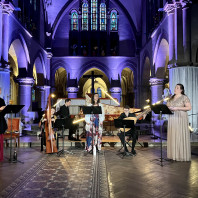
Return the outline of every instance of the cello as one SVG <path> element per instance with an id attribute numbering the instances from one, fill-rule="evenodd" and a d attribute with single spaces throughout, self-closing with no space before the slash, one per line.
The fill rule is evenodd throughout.
<path id="1" fill-rule="evenodd" d="M 56 140 L 55 142 L 53 127 L 52 129 L 51 114 L 51 95 L 48 96 L 48 100 L 45 116 L 46 120 L 45 125 L 46 141 L 46 153 L 57 153 Z"/>

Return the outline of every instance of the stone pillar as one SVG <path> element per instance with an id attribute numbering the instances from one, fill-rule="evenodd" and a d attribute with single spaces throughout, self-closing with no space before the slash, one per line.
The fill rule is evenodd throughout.
<path id="1" fill-rule="evenodd" d="M 68 97 L 69 98 L 77 98 L 77 94 L 79 89 L 78 87 L 67 87 Z"/>
<path id="2" fill-rule="evenodd" d="M 111 87 L 110 91 L 111 93 L 111 95 L 112 97 L 117 99 L 120 104 L 121 100 L 121 88 L 119 87 Z"/>
<path id="3" fill-rule="evenodd" d="M 0 2 L 0 44 L 2 44 L 2 17 L 3 4 L 4 3 Z M 2 45 L 0 47 L 0 66 L 1 68 L 1 64 L 2 50 Z"/>
<path id="4" fill-rule="evenodd" d="M 176 61 L 176 65 L 179 66 L 183 65 L 184 60 L 183 43 L 183 29 L 182 24 L 183 26 L 182 21 L 182 8 L 181 3 L 176 3 L 175 1 L 175 11 L 174 9 L 175 13 L 175 49 Z"/>
<path id="5" fill-rule="evenodd" d="M 36 101 L 39 102 L 39 109 L 40 107 L 43 111 L 45 108 L 45 90 L 44 86 L 36 86 L 36 90 L 38 91 L 36 95 Z"/>
<path id="6" fill-rule="evenodd" d="M 10 28 L 9 19 L 9 15 L 12 14 L 12 13 L 14 9 L 13 5 L 10 3 L 7 4 L 5 3 L 3 4 L 2 17 L 2 56 L 4 61 L 8 62 L 8 51 L 9 45 L 8 47 L 9 43 L 9 26 Z M 6 63 L 5 66 L 6 67 L 7 67 Z"/>
<path id="7" fill-rule="evenodd" d="M 44 86 L 45 92 L 44 104 L 44 108 L 46 108 L 48 99 L 48 97 L 50 94 L 50 89 L 51 87 L 46 85 Z"/>
<path id="8" fill-rule="evenodd" d="M 190 32 L 191 28 L 190 13 L 190 3 L 192 2 L 188 1 L 184 1 L 186 2 L 182 4 L 182 8 L 183 22 L 183 39 L 184 55 L 184 62 L 188 65 L 192 64 L 191 63 L 191 37 Z"/>
<path id="9" fill-rule="evenodd" d="M 158 101 L 162 99 L 163 91 L 163 87 L 165 80 L 163 79 L 154 78 L 150 78 L 150 79 L 149 83 L 150 81 L 151 91 L 151 104 L 156 103 Z"/>
<path id="10" fill-rule="evenodd" d="M 34 81 L 34 79 L 29 77 L 25 77 L 27 78 L 17 78 L 16 82 L 17 81 L 19 85 L 19 104 L 21 105 L 25 105 L 22 109 L 21 111 L 22 117 L 25 116 L 24 118 L 25 122 L 29 121 L 29 115 L 28 111 L 30 110 L 31 111 L 32 94 L 32 88 Z"/>
<path id="11" fill-rule="evenodd" d="M 164 11 L 167 13 L 168 17 L 168 28 L 169 44 L 169 67 L 172 67 L 175 63 L 175 34 L 174 17 L 174 5 L 172 4 L 168 4 L 167 2 L 164 7 Z"/>

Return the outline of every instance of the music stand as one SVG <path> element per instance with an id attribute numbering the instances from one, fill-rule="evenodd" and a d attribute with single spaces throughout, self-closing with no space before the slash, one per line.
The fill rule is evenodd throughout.
<path id="1" fill-rule="evenodd" d="M 160 134 L 161 138 L 160 136 L 161 150 L 161 155 L 160 160 L 161 164 L 159 165 L 163 166 L 163 159 L 165 160 L 162 156 L 162 121 L 161 123 L 162 114 L 173 114 L 167 106 L 168 105 L 163 104 L 160 104 L 156 105 L 152 105 L 151 107 L 152 111 L 156 114 L 159 114 L 160 118 Z"/>
<path id="2" fill-rule="evenodd" d="M 83 114 L 91 114 L 91 116 L 92 118 L 94 114 L 102 114 L 102 111 L 101 106 L 84 106 L 82 107 L 83 111 Z M 93 152 L 93 142 L 94 144 L 93 135 L 93 124 L 92 127 L 92 154 Z"/>
<path id="3" fill-rule="evenodd" d="M 59 118 L 61 119 L 56 119 L 54 124 L 54 128 L 61 129 L 62 129 L 62 135 L 63 141 L 63 145 L 61 150 L 57 152 L 57 155 L 60 156 L 60 155 L 65 153 L 64 146 L 64 130 L 67 129 L 71 128 L 72 122 L 73 120 L 72 119 L 68 119 L 62 118 L 63 119 Z M 67 151 L 67 153 L 72 154 L 74 153 Z"/>
<path id="4" fill-rule="evenodd" d="M 10 130 L 11 135 L 10 142 L 11 142 L 10 147 L 10 158 L 9 160 L 12 164 L 12 162 L 16 162 L 25 163 L 18 160 L 13 160 L 12 157 L 12 132 L 13 134 L 12 129 L 13 113 L 15 113 L 15 114 L 19 112 L 25 105 L 7 105 L 3 110 L 1 113 L 4 117 L 6 113 L 7 114 L 11 114 L 11 132 Z"/>
<path id="5" fill-rule="evenodd" d="M 124 146 L 123 144 L 124 148 L 124 152 L 122 153 L 123 155 L 123 159 L 125 155 L 126 157 L 126 153 L 125 146 L 126 148 L 125 135 L 125 128 L 133 128 L 134 126 L 134 120 L 126 120 L 118 119 L 114 119 L 114 124 L 116 128 L 124 128 L 124 133 L 123 131 L 124 135 Z"/>

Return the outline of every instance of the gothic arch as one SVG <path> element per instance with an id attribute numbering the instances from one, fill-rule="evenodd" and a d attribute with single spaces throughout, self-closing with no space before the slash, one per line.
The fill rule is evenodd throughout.
<path id="1" fill-rule="evenodd" d="M 52 26 L 52 39 L 53 39 L 56 33 L 56 31 L 63 17 L 68 11 L 68 8 L 72 2 L 73 4 L 77 2 L 79 0 L 68 0 L 66 4 L 63 6 L 61 10 L 58 14 Z M 134 38 L 135 38 L 135 46 L 137 43 L 136 44 L 137 36 L 137 31 L 134 23 L 130 15 L 127 10 L 122 4 L 119 0 L 112 0 L 112 2 L 113 2 L 119 6 L 125 14 L 127 18 L 128 19 L 132 29 L 132 33 Z"/>
<path id="2" fill-rule="evenodd" d="M 11 37 L 12 39 L 9 45 L 10 46 L 17 40 L 19 40 L 22 47 L 25 55 L 28 62 L 29 64 L 30 62 L 30 57 L 29 52 L 26 41 L 25 41 L 24 37 L 20 31 L 18 30 L 13 32 Z"/>
<path id="3" fill-rule="evenodd" d="M 108 68 L 108 67 L 102 63 L 97 61 L 91 61 L 89 62 L 88 62 L 84 64 L 79 68 L 81 68 L 79 72 L 79 77 L 78 79 L 87 71 L 93 68 L 96 68 L 100 70 L 105 74 L 107 75 L 109 81 L 109 74 L 108 76 L 109 72 L 107 68 Z"/>
<path id="4" fill-rule="evenodd" d="M 121 83 L 122 95 L 121 104 L 122 106 L 127 105 L 131 106 L 129 107 L 134 107 L 135 101 L 134 103 L 135 98 L 134 89 L 135 88 L 134 85 L 134 74 L 133 70 L 129 67 L 125 67 L 122 71 L 121 76 Z"/>
<path id="5" fill-rule="evenodd" d="M 134 87 L 138 86 L 137 85 L 137 64 L 135 62 L 129 61 L 125 61 L 121 63 L 120 63 L 118 67 L 119 69 L 118 70 L 118 74 L 121 76 L 122 71 L 126 68 L 128 68 L 133 71 L 134 79 Z"/>
<path id="6" fill-rule="evenodd" d="M 56 91 L 55 92 L 56 98 L 65 98 L 67 94 L 66 92 L 67 82 L 67 73 L 65 68 L 60 66 L 56 71 L 54 77 L 55 85 L 54 83 Z"/>
<path id="7" fill-rule="evenodd" d="M 153 60 L 153 64 L 154 66 L 157 56 L 157 52 L 160 45 L 161 40 L 164 39 L 168 42 L 168 36 L 167 32 L 163 29 L 164 30 L 159 29 L 158 32 L 158 36 L 154 36 L 157 38 L 157 42 L 155 44 L 154 49 Z"/>
<path id="8" fill-rule="evenodd" d="M 145 63 L 146 59 L 149 59 L 151 72 L 151 76 L 153 76 L 153 74 L 151 62 L 152 58 L 151 60 L 152 55 L 150 55 L 149 51 L 146 49 L 144 52 L 142 57 L 143 57 L 142 61 L 141 62 L 141 74 L 143 74 L 144 70 Z M 142 75 L 141 78 L 142 80 Z"/>
<path id="9" fill-rule="evenodd" d="M 95 91 L 99 87 L 105 90 L 107 92 L 110 87 L 110 82 L 108 77 L 104 71 L 103 72 L 100 68 L 94 67 L 92 67 L 83 72 L 78 82 L 79 88 L 78 98 L 79 97 L 84 97 L 86 92 L 90 93 L 91 85 L 91 80 L 86 78 L 83 78 L 83 75 L 90 75 L 93 70 L 95 74 L 99 75 L 103 75 L 103 78 L 95 78 Z M 104 93 L 102 93 L 102 96 L 105 97 Z"/>
<path id="10" fill-rule="evenodd" d="M 162 38 L 159 43 L 159 44 L 156 54 L 155 61 L 154 65 L 155 63 L 155 76 L 158 78 L 166 78 L 167 76 L 167 67 L 169 59 L 169 45 L 166 39 Z"/>
<path id="11" fill-rule="evenodd" d="M 39 53 L 37 57 L 35 59 L 33 64 L 33 68 L 35 67 L 37 76 L 37 85 L 39 86 L 44 85 L 45 81 L 44 83 L 46 76 L 46 71 L 43 57 L 41 53 Z M 33 71 L 33 69 L 31 70 Z"/>

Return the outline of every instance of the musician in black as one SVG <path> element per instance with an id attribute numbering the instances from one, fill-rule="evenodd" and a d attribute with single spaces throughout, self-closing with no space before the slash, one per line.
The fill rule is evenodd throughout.
<path id="1" fill-rule="evenodd" d="M 7 124 L 5 118 L 3 117 L 5 116 L 1 114 L 1 110 L 2 112 L 3 110 L 4 109 L 6 105 L 5 106 L 5 102 L 3 98 L 0 98 L 0 161 L 4 160 L 3 159 L 3 135 L 5 132 L 7 128 Z M 0 95 L 1 93 L 1 87 L 0 89 Z"/>
<path id="2" fill-rule="evenodd" d="M 128 149 L 125 143 L 124 134 L 124 132 L 119 131 L 121 132 L 119 133 L 118 134 L 118 135 L 124 147 L 125 144 L 125 148 L 124 148 L 127 154 L 130 155 L 136 155 L 135 145 L 136 143 L 137 137 L 137 133 L 135 129 L 135 125 L 134 127 L 129 130 L 130 131 L 125 132 L 125 137 L 126 136 L 128 136 L 132 137 L 132 146 L 131 153 L 129 153 Z M 130 113 L 129 110 L 130 108 L 127 104 L 124 108 L 124 112 L 120 115 L 118 119 L 122 119 L 122 120 L 129 117 L 135 117 L 137 116 L 133 113 Z"/>
<path id="3" fill-rule="evenodd" d="M 61 118 L 70 119 L 71 119 L 70 114 L 69 107 L 71 103 L 71 99 L 67 99 L 66 98 L 65 103 L 64 105 L 60 107 L 60 109 L 58 113 L 59 114 Z M 77 139 L 73 137 L 73 134 L 75 134 L 76 128 L 76 126 L 72 125 L 71 124 L 71 128 L 69 130 L 69 134 L 68 139 L 71 140 L 76 141 Z"/>
<path id="4" fill-rule="evenodd" d="M 46 146 L 46 142 L 45 127 L 45 123 L 47 120 L 46 116 L 47 115 L 43 114 L 41 119 L 39 123 L 39 127 L 41 128 L 41 134 L 38 136 L 41 137 L 41 151 L 43 151 L 43 146 Z M 55 120 L 57 119 L 57 118 L 55 114 L 56 109 L 54 108 L 56 107 L 52 107 L 51 110 L 51 125 L 53 129 L 54 127 Z"/>

